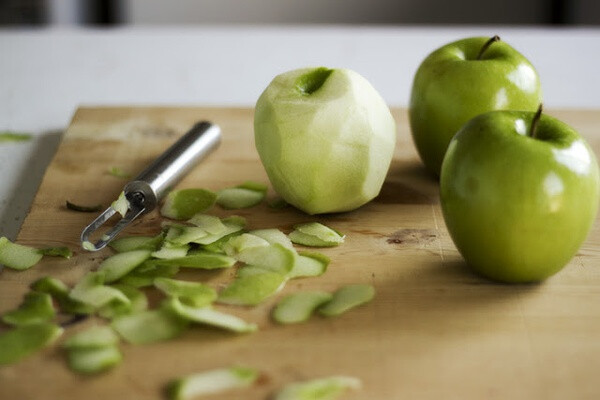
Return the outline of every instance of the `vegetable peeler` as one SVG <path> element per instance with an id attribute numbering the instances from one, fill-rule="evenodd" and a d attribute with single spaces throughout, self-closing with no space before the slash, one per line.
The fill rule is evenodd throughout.
<path id="1" fill-rule="evenodd" d="M 128 203 L 128 207 L 122 218 L 95 243 L 90 242 L 91 235 L 97 230 L 117 212 L 113 204 L 102 213 L 84 229 L 81 235 L 81 244 L 84 249 L 91 251 L 98 251 L 105 247 L 114 237 L 137 217 L 154 209 L 167 192 L 182 179 L 185 174 L 193 167 L 219 146 L 221 139 L 221 131 L 218 126 L 206 121 L 202 121 L 195 124 L 189 131 L 170 147 L 134 179 L 124 186 L 123 194 Z"/>

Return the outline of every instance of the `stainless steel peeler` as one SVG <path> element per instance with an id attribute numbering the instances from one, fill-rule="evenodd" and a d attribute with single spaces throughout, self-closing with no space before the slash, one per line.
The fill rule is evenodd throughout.
<path id="1" fill-rule="evenodd" d="M 221 131 L 218 126 L 206 121 L 202 121 L 195 124 L 188 132 L 169 148 L 133 180 L 125 185 L 123 191 L 129 205 L 128 209 L 124 216 L 117 224 L 102 235 L 101 239 L 92 244 L 90 240 L 91 235 L 96 231 L 117 212 L 112 206 L 108 208 L 83 230 L 81 237 L 82 247 L 87 250 L 96 251 L 105 247 L 114 237 L 137 217 L 154 209 L 167 192 L 197 163 L 219 146 L 221 139 Z"/>

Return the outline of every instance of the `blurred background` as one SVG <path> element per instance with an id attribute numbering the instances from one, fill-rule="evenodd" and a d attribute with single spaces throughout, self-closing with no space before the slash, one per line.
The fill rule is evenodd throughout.
<path id="1" fill-rule="evenodd" d="M 0 0 L 0 26 L 61 25 L 169 25 L 192 24 L 479 24 L 534 25 L 600 25 L 600 0 L 499 0 L 493 1 L 471 0 L 168 0 Z"/>

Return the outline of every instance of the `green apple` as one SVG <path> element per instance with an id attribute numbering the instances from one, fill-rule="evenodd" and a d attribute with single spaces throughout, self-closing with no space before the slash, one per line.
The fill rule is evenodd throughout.
<path id="1" fill-rule="evenodd" d="M 547 115 L 541 115 L 541 106 L 537 113 L 520 111 L 493 111 L 477 116 L 462 127 L 450 143 L 441 170 L 440 191 L 443 214 L 449 232 L 456 246 L 470 267 L 486 277 L 502 282 L 519 283 L 541 281 L 562 269 L 575 254 L 588 234 L 597 213 L 599 197 L 599 172 L 595 155 L 582 137 L 568 125 Z"/>
<path id="2" fill-rule="evenodd" d="M 307 213 L 312 214 L 349 211 L 359 207 L 378 195 L 390 165 L 396 141 L 396 124 L 386 103 L 366 79 L 351 70 L 319 67 L 293 70 L 276 76 L 264 91 L 256 103 L 254 122 L 256 148 L 273 187 L 284 200 Z"/>
<path id="3" fill-rule="evenodd" d="M 538 74 L 530 62 L 516 50 L 496 36 L 492 38 L 479 37 L 469 38 L 453 42 L 436 50 L 427 57 L 419 67 L 414 78 L 409 107 L 409 120 L 413 139 L 419 154 L 427 169 L 435 175 L 439 175 L 443 158 L 450 141 L 460 127 L 473 117 L 488 111 L 505 109 L 535 111 L 541 100 L 541 92 Z"/>

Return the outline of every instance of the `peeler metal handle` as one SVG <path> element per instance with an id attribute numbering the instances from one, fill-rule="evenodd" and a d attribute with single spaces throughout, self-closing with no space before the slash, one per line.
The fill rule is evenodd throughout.
<path id="1" fill-rule="evenodd" d="M 176 184 L 201 160 L 219 146 L 221 139 L 221 131 L 218 126 L 206 121 L 202 121 L 197 123 L 182 137 L 162 154 L 134 179 L 125 185 L 123 191 L 128 203 L 127 211 L 121 220 L 95 243 L 90 242 L 90 236 L 101 226 L 117 212 L 112 206 L 108 208 L 83 230 L 81 237 L 82 247 L 87 250 L 96 251 L 103 248 L 124 228 L 140 215 L 153 210 L 168 191 Z"/>
<path id="2" fill-rule="evenodd" d="M 187 133 L 168 149 L 134 179 L 124 187 L 125 194 L 137 192 L 141 193 L 144 197 L 145 212 L 151 211 L 171 188 L 181 180 L 190 170 L 196 164 L 216 148 L 220 144 L 221 132 L 219 127 L 206 121 L 202 121 L 195 124 Z"/>

